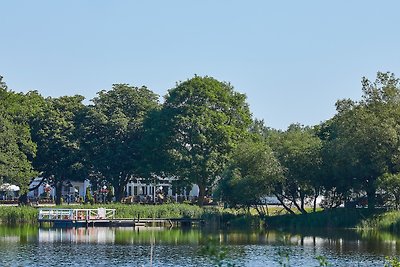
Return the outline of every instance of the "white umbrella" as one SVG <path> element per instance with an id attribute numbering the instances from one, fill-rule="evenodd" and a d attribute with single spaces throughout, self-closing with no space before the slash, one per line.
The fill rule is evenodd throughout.
<path id="1" fill-rule="evenodd" d="M 5 183 L 0 186 L 0 191 L 10 191 L 9 188 L 11 185 L 9 183 Z"/>
<path id="2" fill-rule="evenodd" d="M 16 185 L 10 185 L 9 190 L 10 191 L 20 191 L 20 187 Z"/>
<path id="3" fill-rule="evenodd" d="M 12 185 L 8 183 L 6 183 L 0 186 L 0 191 L 19 191 L 20 189 L 20 187 L 15 185 Z"/>

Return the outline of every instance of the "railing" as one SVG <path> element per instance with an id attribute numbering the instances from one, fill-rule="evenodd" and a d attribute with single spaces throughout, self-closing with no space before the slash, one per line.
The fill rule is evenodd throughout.
<path id="1" fill-rule="evenodd" d="M 115 209 L 107 209 L 103 208 L 93 209 L 51 209 L 48 208 L 39 210 L 39 215 L 38 219 L 43 221 L 46 220 L 52 221 L 53 220 L 87 220 L 85 221 L 94 220 L 100 220 L 115 219 Z"/>

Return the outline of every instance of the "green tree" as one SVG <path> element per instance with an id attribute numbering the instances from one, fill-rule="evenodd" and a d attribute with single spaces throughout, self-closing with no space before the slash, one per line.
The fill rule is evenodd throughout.
<path id="1" fill-rule="evenodd" d="M 271 132 L 268 138 L 268 142 L 283 168 L 285 180 L 276 187 L 275 194 L 287 211 L 291 212 L 291 209 L 286 205 L 287 201 L 301 212 L 306 214 L 305 205 L 310 201 L 315 212 L 316 206 L 316 201 L 321 192 L 322 187 L 321 178 L 322 178 L 321 169 L 322 162 L 321 153 L 322 144 L 320 139 L 316 136 L 313 129 L 308 127 L 303 127 L 297 124 L 291 124 L 286 132 Z"/>
<path id="2" fill-rule="evenodd" d="M 400 207 L 400 174 L 398 173 L 396 174 L 385 174 L 379 177 L 377 181 L 377 188 L 383 196 L 386 205 L 394 208 L 398 210 Z"/>
<path id="3" fill-rule="evenodd" d="M 79 95 L 75 96 L 67 96 L 56 98 L 47 98 L 46 103 L 41 114 L 31 121 L 32 139 L 37 145 L 37 156 L 33 162 L 35 169 L 41 172 L 42 176 L 52 182 L 56 189 L 56 204 L 61 204 L 61 199 L 62 187 L 67 181 L 74 180 L 84 180 L 86 175 L 84 171 L 84 159 L 80 144 L 80 138 L 76 129 L 81 125 L 82 117 L 85 107 L 83 103 L 84 97 Z"/>
<path id="4" fill-rule="evenodd" d="M 223 174 L 217 191 L 223 200 L 231 206 L 249 209 L 250 207 L 254 207 L 258 212 L 260 216 L 265 216 L 267 211 L 263 202 L 262 204 L 262 198 L 272 195 L 277 184 L 283 180 L 283 172 L 281 166 L 275 157 L 270 147 L 263 141 L 258 140 L 254 141 L 250 140 L 238 145 L 227 168 Z"/>
<path id="5" fill-rule="evenodd" d="M 20 125 L 15 125 L 4 113 L 0 112 L 0 148 L 1 146 L 0 155 L 0 177 L 1 181 L 18 185 L 21 189 L 21 193 L 26 193 L 30 178 L 35 174 L 35 173 L 29 160 L 22 143 L 21 142 L 23 138 L 30 138 L 29 131 L 22 132 L 22 130 L 26 130 L 26 128 L 21 128 Z"/>
<path id="6" fill-rule="evenodd" d="M 366 192 L 368 199 L 368 208 L 374 208 L 378 177 L 386 173 L 397 173 L 399 169 L 400 111 L 400 100 L 399 81 L 392 73 L 378 73 L 376 81 L 372 82 L 363 77 L 362 88 L 363 93 L 362 100 L 358 102 L 347 100 L 338 101 L 336 105 L 338 112 L 333 119 L 329 121 L 322 133 L 323 137 L 326 141 L 326 146 L 328 170 L 327 175 L 331 177 L 331 182 L 341 187 L 340 192 L 350 188 L 354 192 L 359 193 Z"/>
<path id="7" fill-rule="evenodd" d="M 145 87 L 135 87 L 124 84 L 114 84 L 111 90 L 99 92 L 97 97 L 93 99 L 93 104 L 89 107 L 82 130 L 82 136 L 84 136 L 84 150 L 87 156 L 92 174 L 92 178 L 93 184 L 100 183 L 109 183 L 114 187 L 116 200 L 119 202 L 124 195 L 124 190 L 126 185 L 131 179 L 140 177 L 142 173 L 142 163 L 147 156 L 147 152 L 143 150 L 143 142 L 144 134 L 143 123 L 149 112 L 158 107 L 158 96 Z"/>
<path id="8" fill-rule="evenodd" d="M 31 139 L 29 126 L 27 123 L 28 119 L 33 115 L 35 110 L 32 104 L 27 106 L 28 102 L 33 103 L 35 101 L 29 101 L 29 93 L 26 95 L 22 94 L 18 94 L 9 90 L 0 75 L 0 147 L 0 179 L 4 182 L 12 183 L 18 185 L 21 189 L 20 194 L 26 194 L 30 178 L 37 174 L 33 169 L 31 162 L 36 153 L 36 146 Z"/>
<path id="9" fill-rule="evenodd" d="M 245 95 L 234 91 L 233 87 L 228 83 L 218 81 L 214 78 L 195 76 L 194 78 L 177 84 L 175 88 L 169 90 L 161 111 L 162 122 L 159 126 L 160 138 L 169 156 L 169 165 L 175 167 L 171 174 L 182 179 L 187 180 L 199 186 L 199 205 L 202 205 L 206 190 L 211 190 L 223 170 L 233 148 L 246 137 L 251 120 L 251 115 L 247 104 Z"/>

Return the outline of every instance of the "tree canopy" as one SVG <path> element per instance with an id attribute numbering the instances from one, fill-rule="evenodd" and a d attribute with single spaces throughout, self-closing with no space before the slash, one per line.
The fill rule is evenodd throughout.
<path id="1" fill-rule="evenodd" d="M 31 140 L 30 129 L 28 123 L 29 118 L 35 114 L 35 108 L 29 109 L 26 104 L 27 102 L 34 103 L 35 99 L 34 93 L 22 94 L 18 94 L 10 91 L 0 75 L 0 164 L 0 182 L 12 183 L 18 185 L 21 189 L 21 193 L 26 193 L 30 178 L 38 174 L 33 168 L 31 162 L 36 154 L 36 144 Z"/>
<path id="2" fill-rule="evenodd" d="M 81 180 L 85 179 L 82 172 L 83 168 L 83 156 L 80 144 L 80 139 L 77 130 L 81 122 L 82 113 L 85 108 L 83 103 L 84 97 L 79 95 L 74 96 L 67 96 L 56 98 L 47 98 L 41 114 L 32 120 L 31 125 L 32 140 L 37 144 L 37 155 L 34 159 L 33 163 L 36 170 L 40 171 L 42 176 L 52 182 L 56 188 L 57 204 L 61 204 L 61 191 L 64 182 L 71 180 Z"/>
<path id="3" fill-rule="evenodd" d="M 332 177 L 330 187 L 338 187 L 340 191 L 345 191 L 358 193 L 363 190 L 368 196 L 368 204 L 372 209 L 375 204 L 375 198 L 377 186 L 376 182 L 379 177 L 386 173 L 395 173 L 399 171 L 400 111 L 400 95 L 399 80 L 389 73 L 378 73 L 376 81 L 372 82 L 365 78 L 362 82 L 363 96 L 361 101 L 341 100 L 336 103 L 338 113 L 330 120 L 323 125 L 321 135 L 325 141 L 326 147 L 325 151 L 327 170 L 327 175 Z M 344 197 L 349 197 L 348 193 L 343 193 Z"/>
<path id="4" fill-rule="evenodd" d="M 266 216 L 265 204 L 262 200 L 274 194 L 276 185 L 283 181 L 283 171 L 281 165 L 275 157 L 271 148 L 263 140 L 250 140 L 241 143 L 237 146 L 219 184 L 218 193 L 222 200 L 229 204 L 232 207 L 243 207 L 248 209 L 253 206 L 261 216 Z"/>
<path id="5" fill-rule="evenodd" d="M 182 179 L 186 179 L 199 186 L 199 204 L 201 205 L 207 190 L 211 190 L 223 170 L 233 148 L 242 140 L 246 138 L 251 120 L 251 116 L 245 95 L 234 91 L 233 87 L 228 83 L 222 82 L 210 77 L 195 76 L 191 79 L 180 83 L 168 92 L 161 111 L 163 123 L 160 132 L 164 132 L 163 138 L 171 163 L 175 169 L 173 175 Z"/>
<path id="6" fill-rule="evenodd" d="M 93 105 L 89 106 L 82 129 L 82 132 L 84 149 L 88 159 L 88 164 L 92 174 L 91 176 L 94 183 L 106 183 L 111 184 L 114 188 L 117 201 L 121 199 L 126 185 L 131 179 L 140 177 L 142 172 L 141 168 L 142 164 L 145 160 L 146 152 L 142 149 L 144 137 L 143 123 L 149 112 L 158 107 L 158 96 L 145 87 L 136 87 L 125 84 L 115 84 L 110 91 L 100 91 L 97 97 L 93 99 Z"/>

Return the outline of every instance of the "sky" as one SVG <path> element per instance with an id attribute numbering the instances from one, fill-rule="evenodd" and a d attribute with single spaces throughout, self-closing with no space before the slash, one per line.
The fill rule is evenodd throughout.
<path id="1" fill-rule="evenodd" d="M 38 90 L 43 96 L 82 95 L 91 100 L 99 90 L 109 90 L 114 83 L 126 83 L 136 86 L 146 86 L 162 97 L 179 82 L 192 78 L 195 74 L 203 76 L 207 75 L 232 84 L 236 90 L 247 95 L 247 100 L 254 117 L 265 121 L 268 127 L 285 130 L 292 122 L 312 126 L 331 118 L 335 113 L 335 103 L 338 99 L 349 98 L 357 101 L 361 96 L 361 78 L 364 76 L 374 81 L 377 71 L 390 71 L 400 76 L 400 49 L 399 19 L 400 1 L 339 0 L 335 1 L 307 0 L 302 1 L 288 0 L 277 1 L 197 0 L 136 0 L 101 1 L 77 0 L 42 1 L 0 0 L 0 73 L 11 90 L 19 92 Z"/>

